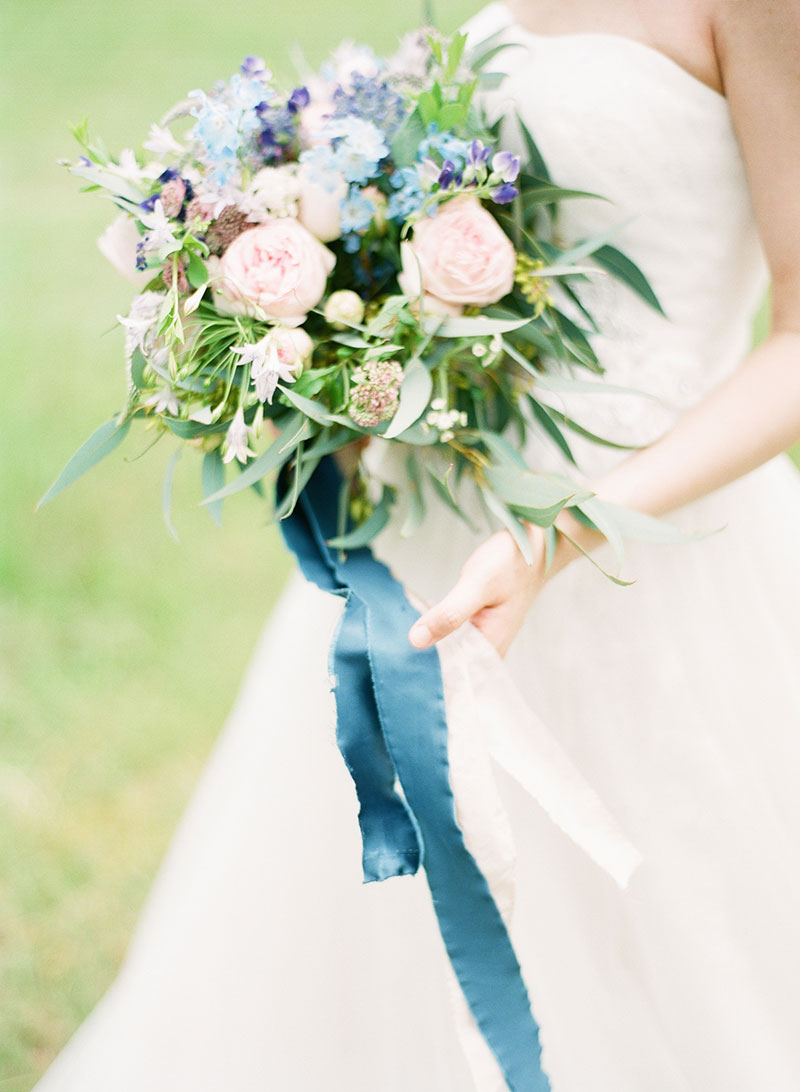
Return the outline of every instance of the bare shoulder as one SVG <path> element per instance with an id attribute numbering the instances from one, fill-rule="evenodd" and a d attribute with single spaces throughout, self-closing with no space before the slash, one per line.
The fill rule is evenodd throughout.
<path id="1" fill-rule="evenodd" d="M 708 0 L 715 45 L 725 92 L 748 175 L 753 202 L 773 281 L 773 324 L 800 330 L 800 123 L 800 0 Z"/>

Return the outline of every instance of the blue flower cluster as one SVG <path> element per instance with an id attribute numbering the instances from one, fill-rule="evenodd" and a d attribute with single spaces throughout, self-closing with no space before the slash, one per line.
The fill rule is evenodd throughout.
<path id="1" fill-rule="evenodd" d="M 388 219 L 401 223 L 410 217 L 419 213 L 423 207 L 426 195 L 422 187 L 419 171 L 416 165 L 395 170 L 389 179 L 394 191 L 389 198 L 386 213 Z"/>
<path id="2" fill-rule="evenodd" d="M 265 162 L 272 162 L 283 158 L 287 149 L 292 143 L 296 134 L 297 114 L 308 105 L 310 98 L 307 88 L 299 87 L 294 90 L 285 103 L 275 103 L 261 102 L 256 108 L 262 127 L 258 137 L 258 143 Z"/>
<path id="3" fill-rule="evenodd" d="M 380 161 L 389 154 L 389 147 L 381 130 L 373 122 L 355 117 L 334 117 L 325 124 L 321 134 L 330 142 L 319 145 L 302 153 L 299 160 L 311 164 L 314 171 L 320 175 L 338 173 L 349 183 L 365 184 L 378 173 Z"/>
<path id="4" fill-rule="evenodd" d="M 263 125 L 257 109 L 272 93 L 266 84 L 267 72 L 258 58 L 247 58 L 240 73 L 235 74 L 229 81 L 218 86 L 210 96 L 202 90 L 194 90 L 188 94 L 196 103 L 190 111 L 196 120 L 190 136 L 202 146 L 206 165 L 210 168 L 210 178 L 219 185 L 224 185 L 232 179 L 237 169 L 241 153 L 249 148 Z"/>
<path id="5" fill-rule="evenodd" d="M 334 93 L 334 117 L 355 117 L 371 122 L 381 129 L 387 139 L 391 138 L 405 119 L 407 112 L 405 100 L 384 80 L 378 77 L 364 75 L 358 72 L 352 72 L 349 89 L 339 86 Z"/>

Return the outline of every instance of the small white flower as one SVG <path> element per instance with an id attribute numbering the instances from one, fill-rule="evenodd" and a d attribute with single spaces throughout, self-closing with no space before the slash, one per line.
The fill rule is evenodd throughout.
<path id="1" fill-rule="evenodd" d="M 133 149 L 124 149 L 120 152 L 118 164 L 109 164 L 109 168 L 119 176 L 135 183 L 141 180 L 142 176 L 142 171 L 138 164 Z"/>
<path id="2" fill-rule="evenodd" d="M 294 165 L 283 165 L 278 167 L 265 167 L 257 172 L 237 203 L 239 208 L 247 214 L 249 220 L 253 222 L 262 222 L 271 216 L 282 217 L 297 217 L 299 209 L 300 186 Z"/>
<path id="3" fill-rule="evenodd" d="M 241 406 L 236 412 L 227 430 L 224 443 L 225 452 L 223 456 L 223 462 L 228 463 L 235 458 L 243 464 L 247 462 L 247 458 L 256 454 L 248 446 L 248 440 L 250 429 L 245 423 L 243 411 Z"/>
<path id="4" fill-rule="evenodd" d="M 164 246 L 172 245 L 176 242 L 171 224 L 164 210 L 162 202 L 159 198 L 155 203 L 153 212 L 149 214 L 142 214 L 139 219 L 148 228 L 147 249 L 154 251 L 160 250 Z"/>
<path id="5" fill-rule="evenodd" d="M 472 352 L 475 357 L 480 358 L 486 356 L 489 350 L 485 344 L 481 342 L 475 342 L 472 347 Z"/>
<path id="6" fill-rule="evenodd" d="M 335 329 L 344 329 L 348 326 L 357 325 L 364 319 L 365 308 L 364 303 L 360 296 L 352 290 L 344 289 L 332 293 L 324 306 L 324 317 Z"/>
<path id="7" fill-rule="evenodd" d="M 490 339 L 489 347 L 492 353 L 497 354 L 503 349 L 503 341 L 501 335 L 496 334 Z"/>
<path id="8" fill-rule="evenodd" d="M 178 416 L 180 409 L 180 402 L 175 391 L 164 384 L 147 399 L 143 404 L 145 406 L 153 406 L 157 414 L 169 413 L 173 416 Z"/>
<path id="9" fill-rule="evenodd" d="M 432 410 L 437 411 L 441 411 L 445 409 L 446 403 L 444 399 L 440 397 L 432 399 L 430 405 Z"/>
<path id="10" fill-rule="evenodd" d="M 139 348 L 147 358 L 156 347 L 162 307 L 165 299 L 164 294 L 153 292 L 144 292 L 133 297 L 128 316 L 117 315 L 117 320 L 125 329 L 125 359 L 129 364 L 135 350 Z"/>
<path id="11" fill-rule="evenodd" d="M 259 401 L 271 403 L 279 380 L 285 382 L 294 382 L 302 368 L 304 359 L 310 355 L 313 345 L 304 330 L 276 327 L 256 343 L 232 347 L 231 351 L 239 355 L 241 364 L 251 364 L 251 378 L 254 383 Z"/>
<path id="12" fill-rule="evenodd" d="M 150 129 L 148 139 L 143 142 L 143 148 L 151 152 L 160 159 L 166 156 L 183 154 L 183 147 L 175 138 L 168 128 L 163 128 L 156 124 L 152 124 Z"/>

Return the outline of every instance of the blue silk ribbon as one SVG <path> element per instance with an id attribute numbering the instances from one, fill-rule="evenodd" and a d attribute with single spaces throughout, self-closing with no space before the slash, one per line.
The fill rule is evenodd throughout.
<path id="1" fill-rule="evenodd" d="M 331 648 L 331 667 L 335 682 L 338 745 L 354 781 L 359 801 L 365 882 L 416 872 L 423 865 L 445 946 L 468 1005 L 512 1092 L 550 1092 L 550 1083 L 542 1068 L 538 1028 L 508 932 L 484 876 L 465 843 L 456 819 L 447 752 L 448 733 L 440 663 L 436 649 L 415 650 L 406 634 L 418 616 L 399 583 L 367 547 L 343 553 L 326 545 L 336 534 L 341 477 L 333 460 L 326 456 L 308 481 L 291 516 L 280 523 L 286 540 L 307 579 L 345 600 L 345 609 Z"/>

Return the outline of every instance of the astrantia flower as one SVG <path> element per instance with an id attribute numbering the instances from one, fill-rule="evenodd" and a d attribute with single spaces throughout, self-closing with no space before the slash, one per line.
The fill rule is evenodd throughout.
<path id="1" fill-rule="evenodd" d="M 352 376 L 353 384 L 348 410 L 353 421 L 362 428 L 371 428 L 391 419 L 396 412 L 399 400 L 399 390 L 403 377 L 403 370 L 399 362 L 392 360 L 385 361 L 370 361 L 354 371 Z"/>
<path id="2" fill-rule="evenodd" d="M 236 412 L 227 430 L 223 447 L 224 451 L 223 458 L 224 463 L 231 462 L 234 458 L 243 464 L 247 462 L 248 457 L 253 457 L 256 453 L 249 448 L 248 441 L 252 428 L 246 425 L 242 408 L 240 407 Z"/>

